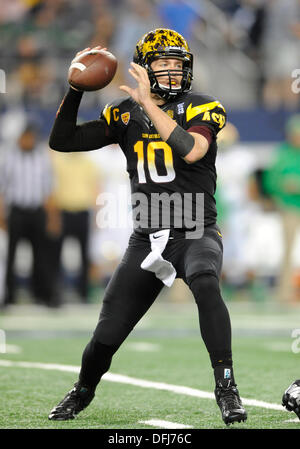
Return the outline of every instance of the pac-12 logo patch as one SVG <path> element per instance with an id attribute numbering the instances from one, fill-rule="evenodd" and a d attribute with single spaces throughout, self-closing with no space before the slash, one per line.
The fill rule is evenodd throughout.
<path id="1" fill-rule="evenodd" d="M 180 114 L 184 114 L 184 102 L 177 104 L 177 113 Z"/>
<path id="2" fill-rule="evenodd" d="M 126 112 L 122 114 L 121 115 L 121 119 L 124 124 L 127 125 L 130 119 L 130 112 Z"/>

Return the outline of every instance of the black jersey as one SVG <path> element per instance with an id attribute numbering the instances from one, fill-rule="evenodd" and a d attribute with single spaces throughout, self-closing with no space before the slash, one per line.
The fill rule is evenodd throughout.
<path id="1" fill-rule="evenodd" d="M 109 134 L 120 146 L 127 160 L 127 169 L 130 179 L 133 198 L 133 207 L 137 205 L 136 199 L 145 206 L 143 210 L 145 216 L 139 221 L 137 226 L 153 230 L 166 226 L 165 210 L 169 205 L 170 221 L 170 227 L 176 227 L 184 229 L 190 229 L 199 217 L 197 213 L 197 202 L 204 201 L 204 226 L 215 224 L 217 215 L 216 206 L 214 197 L 216 186 L 216 174 L 215 163 L 217 150 L 216 137 L 220 129 L 224 127 L 226 120 L 226 112 L 221 103 L 213 97 L 197 93 L 189 92 L 178 97 L 176 101 L 168 102 L 160 107 L 185 130 L 197 131 L 196 127 L 205 125 L 211 130 L 213 138 L 206 154 L 201 160 L 191 164 L 187 163 L 163 140 L 140 105 L 135 102 L 131 97 L 123 98 L 105 106 L 101 116 L 106 122 L 109 128 Z M 159 223 L 156 221 L 159 215 Z"/>

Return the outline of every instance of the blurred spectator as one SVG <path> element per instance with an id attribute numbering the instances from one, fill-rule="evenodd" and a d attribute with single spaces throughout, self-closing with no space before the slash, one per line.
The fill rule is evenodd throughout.
<path id="1" fill-rule="evenodd" d="M 247 278 L 247 254 L 245 248 L 249 217 L 252 213 L 255 206 L 252 202 L 249 193 L 249 180 L 256 167 L 256 159 L 253 153 L 240 145 L 239 140 L 239 133 L 236 127 L 231 123 L 227 123 L 226 127 L 218 134 L 218 146 L 219 150 L 216 164 L 218 175 L 218 181 L 217 196 L 219 203 L 222 207 L 223 213 L 221 225 L 224 243 L 224 266 L 223 268 L 226 279 L 231 285 L 239 286 L 244 284 Z"/>
<path id="2" fill-rule="evenodd" d="M 278 275 L 282 254 L 282 230 L 280 221 L 280 217 L 274 205 L 266 191 L 263 184 L 264 168 L 257 168 L 250 177 L 248 186 L 249 198 L 252 204 L 252 210 L 248 217 L 248 227 L 246 230 L 244 250 L 248 282 L 248 288 L 253 299 L 260 300 L 273 299 L 273 291 Z"/>
<path id="3" fill-rule="evenodd" d="M 133 81 L 128 74 L 129 63 L 133 60 L 133 50 L 141 36 L 142 36 L 151 29 L 154 29 L 158 27 L 158 19 L 154 12 L 153 3 L 149 0 L 125 0 L 122 13 L 119 15 L 115 30 L 115 34 L 112 45 L 112 50 L 119 62 L 119 70 L 123 72 L 123 76 L 127 79 L 126 83 Z"/>
<path id="4" fill-rule="evenodd" d="M 56 298 L 52 286 L 52 280 L 51 268 L 47 262 L 47 251 L 48 247 L 47 234 L 59 232 L 56 212 L 52 205 L 51 195 L 53 188 L 52 170 L 46 147 L 38 142 L 37 130 L 32 124 L 28 124 L 21 134 L 14 147 L 9 147 L 2 160 L 0 178 L 0 226 L 8 232 L 8 248 L 6 268 L 6 291 L 4 301 L 5 305 L 16 303 L 16 280 L 14 274 L 15 257 L 18 244 L 24 238 L 31 243 L 33 255 L 33 281 L 32 285 L 34 295 L 37 299 L 50 306 L 55 305 Z"/>
<path id="5" fill-rule="evenodd" d="M 114 13 L 113 6 L 110 1 L 109 5 L 102 1 L 95 3 L 94 8 L 93 20 L 91 28 L 92 32 L 87 44 L 91 48 L 100 45 L 119 56 L 118 50 L 116 53 L 114 46 L 114 40 L 115 36 L 119 31 L 117 27 L 118 15 Z M 84 95 L 83 104 L 99 107 L 99 103 L 103 105 L 109 102 L 111 98 L 120 96 L 120 91 L 119 86 L 124 84 L 124 79 L 125 63 L 123 67 L 122 60 L 124 55 L 121 54 L 121 60 L 118 56 L 118 69 L 111 83 L 103 90 L 101 90 L 88 97 Z M 119 43 L 121 46 L 125 44 L 120 42 Z M 125 68 L 128 69 L 128 63 Z"/>
<path id="6" fill-rule="evenodd" d="M 255 63 L 255 73 L 254 93 L 257 104 L 261 105 L 262 101 L 263 71 L 262 62 L 262 50 L 261 52 L 263 34 L 265 26 L 265 4 L 264 0 L 240 0 L 236 6 L 235 11 L 232 11 L 232 15 L 228 18 L 229 22 L 227 37 L 228 42 L 238 49 Z"/>
<path id="7" fill-rule="evenodd" d="M 192 6 L 192 4 L 199 6 L 196 1 L 186 2 L 182 0 L 162 0 L 158 2 L 157 9 L 157 13 L 165 27 L 175 30 L 181 34 L 189 41 L 192 36 L 193 27 L 198 19 Z"/>
<path id="8" fill-rule="evenodd" d="M 40 107 L 51 105 L 56 98 L 57 101 L 58 95 L 58 90 L 57 92 L 58 85 L 54 86 L 55 80 L 53 70 L 53 68 L 49 62 L 41 61 L 37 62 L 29 61 L 25 61 L 19 65 L 16 71 L 10 78 L 8 95 L 7 96 L 7 100 L 12 104 L 21 103 L 26 108 L 35 106 Z"/>
<path id="9" fill-rule="evenodd" d="M 81 153 L 75 153 L 65 154 L 52 151 L 51 154 L 54 165 L 56 186 L 55 191 L 55 201 L 61 213 L 62 223 L 62 231 L 54 246 L 53 262 L 57 267 L 62 266 L 61 261 L 61 256 L 63 245 L 68 237 L 73 237 L 78 241 L 80 249 L 81 259 L 81 264 L 79 272 L 77 286 L 78 292 L 82 302 L 86 303 L 88 299 L 89 277 L 90 262 L 89 247 L 92 223 L 96 223 L 94 213 L 96 205 L 96 199 L 100 189 L 100 173 L 88 156 Z"/>
<path id="10" fill-rule="evenodd" d="M 277 206 L 280 213 L 283 231 L 284 248 L 278 285 L 278 299 L 282 301 L 293 301 L 295 298 L 295 294 L 292 281 L 292 276 L 294 272 L 293 255 L 293 249 L 296 237 L 300 224 L 300 115 L 293 115 L 288 121 L 286 125 L 286 141 L 279 146 L 276 156 L 271 165 L 266 172 L 264 178 L 265 187 Z"/>
<path id="11" fill-rule="evenodd" d="M 45 54 L 45 48 L 43 48 L 43 43 L 39 41 L 38 36 L 32 32 L 28 32 L 23 34 L 17 38 L 11 49 L 10 57 L 5 58 L 8 63 L 6 69 L 8 72 L 8 86 L 7 93 L 4 98 L 8 106 L 17 104 L 21 104 L 26 107 L 39 106 L 39 107 L 46 106 L 57 100 L 62 86 L 56 78 L 57 75 L 55 65 L 49 54 Z M 12 59 L 15 63 L 9 63 Z"/>
<path id="12" fill-rule="evenodd" d="M 109 281 L 118 264 L 119 264 L 123 254 L 127 247 L 129 238 L 132 232 L 132 225 L 131 208 L 128 200 L 130 197 L 130 185 L 126 170 L 126 159 L 122 151 L 118 145 L 114 144 L 95 152 L 92 152 L 91 156 L 94 162 L 101 170 L 102 189 L 97 199 L 97 226 L 93 231 L 91 238 L 90 253 L 95 282 L 98 278 L 98 289 L 100 280 L 101 287 L 105 287 Z M 116 200 L 114 212 L 117 216 L 116 223 L 108 225 L 104 224 L 102 218 L 102 207 L 106 208 L 106 203 L 103 199 L 102 192 Z"/>
<path id="13" fill-rule="evenodd" d="M 264 30 L 265 6 L 265 2 L 262 0 L 240 0 L 239 4 L 231 18 L 230 23 L 232 27 L 232 34 L 231 38 L 235 43 L 238 46 L 250 56 L 258 60 L 261 45 L 262 35 Z"/>
<path id="14" fill-rule="evenodd" d="M 114 16 L 110 13 L 108 9 L 102 9 L 94 19 L 93 24 L 93 29 L 92 27 L 93 32 L 92 36 L 89 41 L 89 47 L 92 48 L 96 46 L 100 45 L 109 49 L 114 35 L 115 31 L 116 22 Z"/>
<path id="15" fill-rule="evenodd" d="M 3 23 L 11 23 L 16 22 L 22 19 L 26 13 L 27 11 L 27 7 L 25 3 L 26 2 L 22 2 L 19 0 L 1 0 L 0 17 L 0 24 Z"/>
<path id="16" fill-rule="evenodd" d="M 264 102 L 267 107 L 272 109 L 282 107 L 289 109 L 296 109 L 299 105 L 299 96 L 294 94 L 291 89 L 291 81 L 292 71 L 299 67 L 300 53 L 300 0 L 266 0 L 265 5 L 265 22 L 264 31 L 262 37 L 262 56 L 264 63 L 263 67 L 265 80 L 264 91 Z"/>

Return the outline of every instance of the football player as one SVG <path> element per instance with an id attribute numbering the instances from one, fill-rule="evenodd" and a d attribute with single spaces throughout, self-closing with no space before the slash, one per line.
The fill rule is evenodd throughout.
<path id="1" fill-rule="evenodd" d="M 219 282 L 222 264 L 222 235 L 216 223 L 217 214 L 215 201 L 216 177 L 215 161 L 217 152 L 216 136 L 225 125 L 226 115 L 224 107 L 216 98 L 191 91 L 193 75 L 193 56 L 185 39 L 175 31 L 167 29 L 156 29 L 145 34 L 137 44 L 129 72 L 136 82 L 137 87 L 121 86 L 126 96 L 105 106 L 99 119 L 77 125 L 77 113 L 83 93 L 70 88 L 61 105 L 50 136 L 50 148 L 62 152 L 94 150 L 115 143 L 119 144 L 126 158 L 134 205 L 136 195 L 145 200 L 145 206 L 135 216 L 134 229 L 124 256 L 107 286 L 98 323 L 91 339 L 83 352 L 79 379 L 61 402 L 50 411 L 49 420 L 65 420 L 72 419 L 91 402 L 100 379 L 109 369 L 112 357 L 137 323 L 150 307 L 164 286 L 171 286 L 175 277 L 183 279 L 193 293 L 198 311 L 200 331 L 210 357 L 215 379 L 215 396 L 226 424 L 246 420 L 247 414 L 242 404 L 234 377 L 231 342 L 231 326 L 229 314 L 221 295 Z M 154 202 L 155 195 L 169 195 L 168 221 L 164 215 L 166 211 L 166 203 L 159 201 Z M 187 197 L 190 201 L 189 207 L 180 207 Z M 203 214 L 197 214 L 199 204 L 203 210 Z"/>
<path id="2" fill-rule="evenodd" d="M 283 395 L 282 400 L 282 405 L 289 411 L 294 411 L 300 420 L 300 378 L 299 380 L 295 380 L 286 390 Z"/>

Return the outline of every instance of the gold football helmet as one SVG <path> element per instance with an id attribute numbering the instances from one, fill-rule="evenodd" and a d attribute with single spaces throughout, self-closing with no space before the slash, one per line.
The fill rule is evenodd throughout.
<path id="1" fill-rule="evenodd" d="M 140 39 L 136 46 L 133 61 L 142 66 L 147 70 L 151 86 L 151 91 L 158 94 L 163 98 L 168 99 L 174 98 L 178 95 L 191 89 L 191 82 L 193 78 L 193 56 L 186 41 L 182 35 L 175 31 L 170 29 L 158 28 L 147 33 Z M 183 64 L 182 70 L 165 70 L 153 71 L 150 64 L 157 58 L 173 58 L 182 60 Z M 172 75 L 182 75 L 181 88 L 172 87 L 171 78 Z M 159 76 L 166 76 L 166 73 L 169 77 L 169 87 L 159 84 Z"/>

